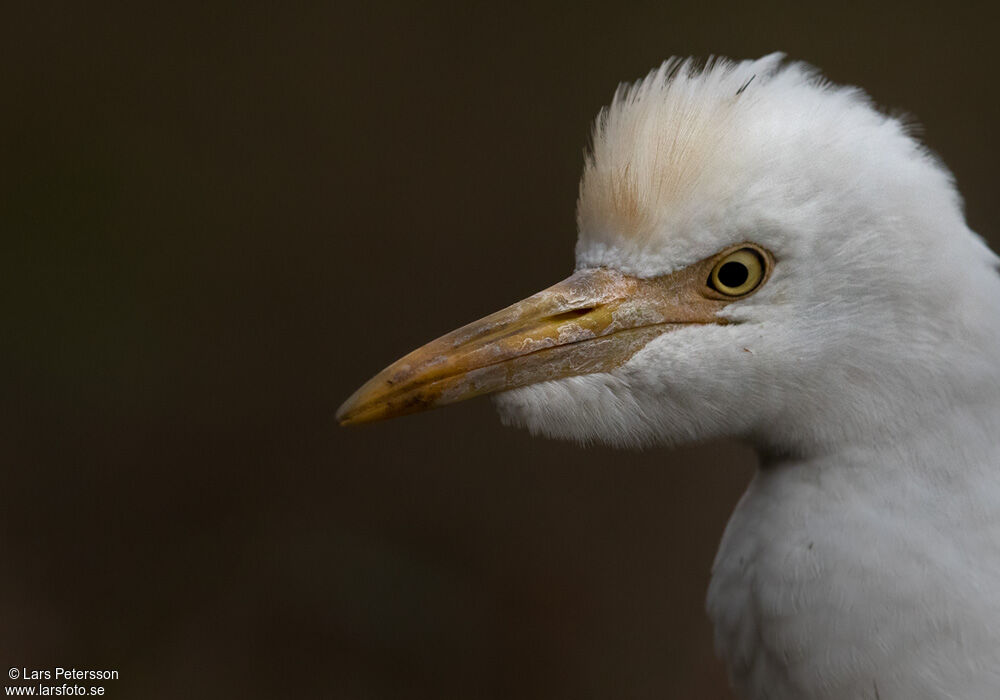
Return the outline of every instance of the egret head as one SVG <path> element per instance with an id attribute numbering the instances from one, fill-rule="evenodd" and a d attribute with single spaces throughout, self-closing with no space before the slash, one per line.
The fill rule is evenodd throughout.
<path id="1" fill-rule="evenodd" d="M 826 84 L 811 68 L 774 54 L 755 61 L 694 63 L 672 59 L 638 83 L 618 89 L 612 104 L 599 114 L 580 186 L 576 274 L 558 285 L 417 350 L 377 375 L 340 408 L 342 423 L 364 422 L 492 392 L 504 421 L 551 436 L 621 445 L 668 444 L 727 435 L 745 437 L 776 450 L 797 450 L 856 431 L 891 429 L 883 417 L 918 410 L 913 395 L 947 394 L 956 379 L 942 363 L 942 343 L 983 332 L 977 323 L 976 295 L 997 287 L 994 256 L 964 224 L 960 200 L 947 170 L 912 137 L 902 121 L 876 111 L 862 91 Z"/>

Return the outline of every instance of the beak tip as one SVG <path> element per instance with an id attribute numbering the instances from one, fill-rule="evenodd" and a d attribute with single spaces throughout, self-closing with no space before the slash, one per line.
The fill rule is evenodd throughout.
<path id="1" fill-rule="evenodd" d="M 350 427 L 376 421 L 386 416 L 382 408 L 377 402 L 373 403 L 369 394 L 364 391 L 365 387 L 362 387 L 341 404 L 334 416 L 336 421 L 340 427 Z"/>
<path id="2" fill-rule="evenodd" d="M 339 426 L 344 427 L 350 426 L 356 424 L 355 416 L 351 415 L 355 413 L 356 403 L 353 396 L 342 403 L 335 413 L 335 419 Z"/>

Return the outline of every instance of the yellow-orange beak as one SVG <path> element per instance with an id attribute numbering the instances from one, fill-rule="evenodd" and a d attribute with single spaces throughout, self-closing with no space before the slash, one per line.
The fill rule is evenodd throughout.
<path id="1" fill-rule="evenodd" d="M 407 414 L 486 394 L 570 376 L 609 371 L 624 363 L 653 338 L 685 324 L 726 323 L 717 312 L 732 301 L 713 292 L 705 285 L 717 255 L 671 274 L 653 279 L 634 278 L 606 268 L 586 269 L 531 297 L 445 335 L 399 359 L 359 388 L 338 410 L 337 419 L 341 425 L 353 425 Z"/>

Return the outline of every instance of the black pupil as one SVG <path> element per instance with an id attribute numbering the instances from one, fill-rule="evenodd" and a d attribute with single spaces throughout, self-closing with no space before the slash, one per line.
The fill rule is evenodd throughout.
<path id="1" fill-rule="evenodd" d="M 718 273 L 718 279 L 721 284 L 729 288 L 738 288 L 747 281 L 749 274 L 748 268 L 742 263 L 732 261 L 724 264 L 720 269 Z"/>

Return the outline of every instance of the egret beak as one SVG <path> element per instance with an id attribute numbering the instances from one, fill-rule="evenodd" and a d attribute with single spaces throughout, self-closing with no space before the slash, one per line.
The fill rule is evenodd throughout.
<path id="1" fill-rule="evenodd" d="M 726 323 L 716 313 L 732 300 L 718 298 L 706 285 L 714 257 L 660 278 L 634 278 L 606 268 L 585 269 L 533 296 L 443 336 L 401 358 L 364 384 L 339 409 L 336 416 L 341 425 L 359 424 L 412 413 L 478 396 L 571 376 L 611 371 L 624 363 L 656 336 L 687 324 Z"/>

